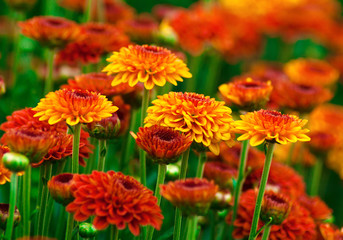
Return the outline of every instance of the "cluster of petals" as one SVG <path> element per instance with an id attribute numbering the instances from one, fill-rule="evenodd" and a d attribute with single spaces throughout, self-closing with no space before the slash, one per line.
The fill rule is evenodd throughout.
<path id="1" fill-rule="evenodd" d="M 237 132 L 242 134 L 237 140 L 241 141 L 249 139 L 252 146 L 256 146 L 261 144 L 266 141 L 282 144 L 286 144 L 290 142 L 303 141 L 310 141 L 310 138 L 306 134 L 310 130 L 303 128 L 307 121 L 300 119 L 296 116 L 292 115 L 282 114 L 280 112 L 269 110 L 260 110 L 258 111 L 250 112 L 245 115 L 240 116 L 242 120 L 235 121 L 234 125 Z"/>
<path id="2" fill-rule="evenodd" d="M 123 83 L 128 83 L 131 87 L 135 86 L 138 82 L 144 83 L 145 88 L 149 90 L 153 88 L 155 85 L 164 86 L 168 81 L 174 85 L 177 85 L 177 81 L 184 81 L 181 77 L 188 78 L 192 76 L 185 63 L 169 50 L 162 47 L 143 45 L 129 45 L 131 46 L 121 48 L 119 52 L 115 52 L 106 60 L 111 63 L 102 70 L 110 74 L 115 74 L 112 84 L 114 86 Z"/>
<path id="3" fill-rule="evenodd" d="M 37 113 L 30 108 L 25 109 L 19 110 L 12 113 L 12 115 L 7 117 L 7 121 L 0 126 L 0 129 L 6 132 L 12 129 L 16 130 L 17 129 L 24 128 L 37 129 L 48 133 L 51 135 L 58 136 L 55 144 L 41 160 L 41 161 L 36 164 L 33 164 L 33 166 L 38 166 L 47 160 L 52 161 L 56 161 L 72 155 L 72 135 L 66 133 L 68 128 L 65 122 L 62 122 L 52 125 L 45 121 L 39 121 L 37 117 L 33 116 Z M 88 141 L 89 134 L 82 130 L 81 131 L 80 145 L 79 154 L 79 160 L 81 165 L 84 166 L 85 164 L 84 158 L 88 158 L 91 152 L 92 146 Z M 0 141 L 4 142 L 3 137 Z"/>
<path id="4" fill-rule="evenodd" d="M 159 230 L 161 226 L 163 217 L 160 209 L 157 204 L 157 198 L 153 196 L 152 192 L 133 178 L 129 176 L 126 176 L 119 172 L 110 171 L 106 173 L 102 172 L 94 171 L 89 175 L 75 175 L 73 179 L 74 183 L 71 188 L 72 193 L 75 199 L 66 208 L 67 211 L 73 213 L 76 221 L 86 221 L 89 217 L 94 216 L 93 224 L 97 230 L 102 230 L 111 225 L 116 225 L 118 229 L 123 229 L 128 225 L 130 231 L 137 236 L 140 232 L 140 226 L 150 225 Z"/>
<path id="5" fill-rule="evenodd" d="M 61 17 L 43 16 L 38 16 L 19 23 L 21 30 L 23 35 L 38 41 L 42 44 L 52 48 L 62 47 L 68 43 L 76 41 L 82 38 L 82 31 L 79 25 L 72 21 Z"/>
<path id="6" fill-rule="evenodd" d="M 322 223 L 324 224 L 320 224 L 319 228 L 321 236 L 323 240 L 338 240 L 343 238 L 343 230 L 342 228 L 340 229 L 334 225 L 329 223 Z"/>
<path id="7" fill-rule="evenodd" d="M 55 124 L 62 121 L 66 121 L 67 124 L 72 126 L 81 123 L 89 123 L 95 121 L 99 121 L 104 118 L 112 116 L 112 113 L 117 111 L 119 109 L 111 103 L 105 96 L 87 90 L 73 89 L 63 89 L 48 93 L 45 98 L 43 98 L 33 110 L 37 112 L 34 116 L 39 118 L 40 121 L 48 121 L 49 124 Z"/>
<path id="8" fill-rule="evenodd" d="M 209 148 L 210 151 L 216 155 L 218 155 L 220 150 L 219 145 L 221 141 L 231 143 L 234 138 L 232 131 L 233 120 L 231 114 L 231 109 L 223 105 L 226 104 L 221 101 L 217 101 L 213 98 L 195 93 L 170 92 L 170 93 L 157 97 L 159 98 L 151 103 L 155 106 L 152 106 L 147 109 L 148 114 L 145 120 L 146 126 L 159 125 L 170 127 L 191 136 L 193 141 Z"/>

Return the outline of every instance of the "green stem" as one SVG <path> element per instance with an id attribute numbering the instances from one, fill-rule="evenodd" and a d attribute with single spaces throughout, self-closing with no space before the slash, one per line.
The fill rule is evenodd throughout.
<path id="1" fill-rule="evenodd" d="M 260 184 L 259 190 L 256 202 L 253 218 L 249 237 L 249 240 L 252 240 L 256 238 L 255 234 L 257 230 L 260 213 L 261 212 L 262 200 L 264 195 L 265 189 L 267 182 L 270 168 L 272 160 L 273 153 L 275 145 L 275 143 L 267 143 L 267 149 L 265 161 L 261 179 Z"/>
<path id="2" fill-rule="evenodd" d="M 37 208 L 39 209 L 39 212 L 35 219 L 35 226 L 38 226 L 39 224 L 41 208 L 42 201 L 43 197 L 42 192 L 43 192 L 44 180 L 46 177 L 46 172 L 47 170 L 46 165 L 44 165 L 40 167 L 40 173 L 38 186 L 39 190 L 38 191 L 38 197 L 36 207 Z M 39 231 L 38 227 L 35 227 L 34 230 L 35 235 L 37 235 L 39 234 L 38 230 Z"/>
<path id="3" fill-rule="evenodd" d="M 127 171 L 129 164 L 132 151 L 133 152 L 135 144 L 135 141 L 133 137 L 131 136 L 130 131 L 135 131 L 135 127 L 137 118 L 137 110 L 134 109 L 132 112 L 131 117 L 129 130 L 126 134 L 123 142 L 124 142 L 125 149 L 124 150 L 122 153 L 120 168 L 124 173 L 127 173 Z"/>
<path id="4" fill-rule="evenodd" d="M 286 162 L 287 165 L 290 166 L 292 165 L 292 160 L 295 147 L 295 144 L 297 143 L 291 143 L 289 151 Z"/>
<path id="5" fill-rule="evenodd" d="M 23 177 L 23 232 L 24 236 L 30 236 L 30 223 L 31 197 L 30 199 L 31 193 L 31 166 L 28 166 Z"/>
<path id="6" fill-rule="evenodd" d="M 323 163 L 322 159 L 317 158 L 314 166 L 312 170 L 312 176 L 310 192 L 310 196 L 317 196 L 319 191 L 320 182 L 322 173 Z"/>
<path id="7" fill-rule="evenodd" d="M 47 74 L 46 83 L 45 81 L 44 95 L 45 95 L 50 92 L 53 91 L 53 78 L 54 60 L 54 55 L 55 53 L 53 49 L 48 49 L 47 52 L 47 65 L 48 67 L 47 72 L 48 70 Z"/>
<path id="8" fill-rule="evenodd" d="M 206 79 L 205 88 L 206 91 L 205 92 L 206 95 L 211 95 L 215 93 L 216 92 L 216 88 L 218 84 L 217 78 L 220 72 L 221 64 L 221 58 L 219 54 L 214 54 L 210 56 L 209 65 L 209 71 Z"/>
<path id="9" fill-rule="evenodd" d="M 86 3 L 86 8 L 85 10 L 83 22 L 87 23 L 88 22 L 92 19 L 91 18 L 92 10 L 93 0 L 87 0 Z"/>
<path id="10" fill-rule="evenodd" d="M 49 194 L 48 190 L 47 185 L 48 180 L 50 180 L 52 175 L 52 163 L 47 162 L 43 167 L 46 167 L 45 174 L 43 181 L 43 185 L 41 198 L 41 202 L 39 207 L 38 224 L 38 230 L 40 234 L 38 235 L 43 235 L 43 227 L 46 223 L 44 221 L 45 217 L 46 219 L 47 209 L 47 205 Z"/>
<path id="11" fill-rule="evenodd" d="M 160 206 L 161 200 L 160 188 L 160 184 L 163 184 L 165 179 L 166 172 L 167 166 L 166 164 L 159 164 L 158 167 L 158 172 L 156 184 L 155 189 L 155 195 L 158 201 L 158 206 Z M 154 228 L 150 226 L 148 229 L 148 232 L 146 240 L 152 240 L 154 231 Z"/>
<path id="12" fill-rule="evenodd" d="M 102 139 L 97 140 L 99 141 L 99 158 L 98 167 L 98 171 L 102 171 L 102 173 L 105 169 L 106 151 L 107 153 L 106 148 L 106 140 Z"/>
<path id="13" fill-rule="evenodd" d="M 140 180 L 143 185 L 146 186 L 146 152 L 142 149 L 139 150 L 140 164 Z M 149 90 L 148 90 L 144 88 L 141 111 L 141 120 L 140 125 L 143 127 L 147 109 L 149 104 Z"/>
<path id="14" fill-rule="evenodd" d="M 78 124 L 74 126 L 73 139 L 72 159 L 72 171 L 70 172 L 78 174 L 79 172 L 79 148 L 81 129 L 81 123 L 78 123 Z"/>
<path id="15" fill-rule="evenodd" d="M 267 225 L 264 230 L 263 235 L 261 240 L 268 240 L 269 238 L 270 231 L 271 229 L 271 225 Z"/>
<path id="16" fill-rule="evenodd" d="M 237 216 L 238 207 L 239 203 L 239 199 L 241 194 L 242 188 L 244 181 L 245 175 L 245 171 L 248 153 L 249 147 L 249 140 L 246 140 L 242 142 L 242 147 L 240 157 L 240 161 L 239 165 L 237 183 L 234 190 L 234 203 L 232 216 L 231 220 L 231 224 L 230 224 L 228 229 L 229 235 L 229 239 L 233 239 L 232 234 L 234 227 L 234 222 Z"/>
<path id="17" fill-rule="evenodd" d="M 196 175 L 196 178 L 202 178 L 204 167 L 205 161 L 206 163 L 207 157 L 206 152 L 202 152 L 199 154 L 198 163 Z"/>
<path id="18" fill-rule="evenodd" d="M 14 31 L 13 42 L 14 49 L 13 54 L 14 54 L 13 58 L 12 71 L 12 86 L 16 87 L 15 86 L 17 77 L 19 61 L 20 61 L 20 42 L 21 38 L 20 31 L 18 28 L 17 23 L 17 21 L 20 21 L 24 19 L 24 16 L 20 13 L 16 13 L 15 16 L 13 27 Z"/>
<path id="19" fill-rule="evenodd" d="M 196 92 L 197 78 L 203 59 L 203 54 L 199 56 L 192 56 L 190 59 L 190 63 L 189 65 L 190 71 L 192 74 L 192 78 L 186 80 L 186 91 L 189 92 Z"/>
<path id="20" fill-rule="evenodd" d="M 189 224 L 188 227 L 187 238 L 185 239 L 190 240 L 195 240 L 196 238 L 196 234 L 197 220 L 197 216 L 188 216 L 187 222 L 188 220 Z"/>
<path id="21" fill-rule="evenodd" d="M 90 174 L 93 169 L 94 169 L 95 165 L 95 161 L 98 156 L 99 147 L 98 145 L 99 141 L 95 138 L 91 137 L 90 140 L 91 145 L 95 146 L 94 147 L 94 150 L 92 154 L 90 156 L 89 160 L 88 160 L 85 172 L 86 174 Z"/>
<path id="22" fill-rule="evenodd" d="M 74 223 L 73 215 L 70 213 L 68 213 L 67 225 L 66 234 L 65 240 L 71 240 L 72 238 L 73 229 Z"/>
<path id="23" fill-rule="evenodd" d="M 111 226 L 110 239 L 113 240 L 118 240 L 119 236 L 119 232 L 117 227 L 115 226 L 117 225 L 113 225 Z"/>
<path id="24" fill-rule="evenodd" d="M 64 235 L 66 228 L 65 221 L 65 217 L 66 211 L 65 211 L 63 206 L 61 205 L 59 205 L 58 208 L 59 209 L 57 222 L 59 223 L 54 230 L 55 230 L 55 235 L 57 239 L 62 239 Z"/>
<path id="25" fill-rule="evenodd" d="M 17 174 L 13 173 L 12 172 L 11 179 L 10 193 L 9 212 L 9 216 L 7 220 L 6 228 L 5 233 L 5 238 L 6 240 L 10 240 L 12 238 L 12 234 L 14 222 L 14 216 L 16 200 L 17 192 L 18 178 Z"/>
<path id="26" fill-rule="evenodd" d="M 181 160 L 181 167 L 179 179 L 185 179 L 187 174 L 188 161 L 189 157 L 190 149 L 189 147 L 183 154 Z"/>

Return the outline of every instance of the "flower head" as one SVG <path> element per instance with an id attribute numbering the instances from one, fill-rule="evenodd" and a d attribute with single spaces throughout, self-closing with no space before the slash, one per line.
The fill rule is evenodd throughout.
<path id="1" fill-rule="evenodd" d="M 341 240 L 343 237 L 343 229 L 339 229 L 335 226 L 333 224 L 325 223 L 319 225 L 320 235 L 321 236 L 323 240 Z"/>
<path id="2" fill-rule="evenodd" d="M 39 120 L 42 121 L 48 120 L 48 124 L 55 124 L 61 121 L 66 121 L 66 123 L 72 126 L 81 123 L 89 123 L 95 121 L 99 121 L 104 118 L 111 116 L 113 112 L 118 110 L 117 106 L 113 106 L 111 102 L 107 100 L 105 96 L 84 90 L 75 90 L 64 89 L 48 93 L 33 110 L 37 112 L 33 117 L 40 117 Z"/>
<path id="3" fill-rule="evenodd" d="M 233 179 L 237 179 L 237 170 L 229 165 L 221 162 L 215 161 L 209 161 L 211 162 L 206 162 L 204 168 L 204 172 L 203 174 L 205 179 L 212 180 L 217 184 L 223 189 L 228 189 L 228 188 L 232 189 L 233 185 Z"/>
<path id="4" fill-rule="evenodd" d="M 88 123 L 84 125 L 83 129 L 88 132 L 90 136 L 99 139 L 112 139 L 117 137 L 121 124 L 120 120 L 118 117 L 117 113 L 113 113 L 111 117 L 105 118 L 98 122 L 94 122 Z"/>
<path id="5" fill-rule="evenodd" d="M 231 115 L 231 109 L 225 106 L 224 107 L 224 102 L 215 101 L 217 100 L 201 94 L 191 93 L 171 92 L 162 96 L 158 96 L 158 99 L 152 102 L 154 106 L 149 107 L 147 111 L 148 114 L 145 120 L 146 126 L 158 125 L 170 127 L 191 136 L 193 141 L 203 145 L 216 155 L 218 155 L 220 150 L 219 145 L 222 140 L 229 143 L 233 140 L 232 126 L 233 120 Z"/>
<path id="6" fill-rule="evenodd" d="M 138 82 L 143 82 L 146 89 L 151 90 L 155 85 L 164 86 L 167 81 L 177 86 L 177 81 L 183 81 L 181 77 L 189 78 L 192 76 L 189 71 L 185 63 L 174 54 L 166 48 L 146 45 L 130 45 L 128 48 L 122 47 L 119 52 L 114 52 L 112 56 L 106 60 L 111 63 L 103 69 L 103 72 L 107 72 L 109 74 L 115 74 L 112 84 L 114 86 L 127 82 L 131 87 L 135 86 Z"/>
<path id="7" fill-rule="evenodd" d="M 106 75 L 108 74 L 102 73 L 87 73 L 89 74 L 85 74 L 79 75 L 74 77 L 74 79 L 69 79 L 68 81 L 68 85 L 63 85 L 62 88 L 78 89 L 82 89 L 87 90 L 101 94 L 107 96 L 109 99 L 111 96 L 125 94 L 135 91 L 135 88 L 131 87 L 126 83 L 123 83 L 116 86 L 112 86 L 111 83 L 113 79 L 113 77 Z"/>
<path id="8" fill-rule="evenodd" d="M 323 86 L 330 85 L 334 83 L 338 80 L 339 76 L 339 72 L 328 63 L 321 60 L 300 58 L 300 59 L 291 60 L 291 61 L 285 64 L 284 68 L 285 72 L 289 77 L 292 82 L 302 85 L 309 86 Z"/>
<path id="9" fill-rule="evenodd" d="M 218 186 L 211 182 L 205 179 L 194 178 L 194 179 L 179 180 L 172 182 L 170 182 L 164 185 L 160 185 L 161 195 L 169 201 L 175 206 L 181 209 L 182 213 L 188 215 L 201 215 L 206 214 L 210 206 L 212 201 L 215 199 L 215 195 L 218 190 Z"/>
<path id="10" fill-rule="evenodd" d="M 289 199 L 283 195 L 272 191 L 267 191 L 264 195 L 263 197 L 261 211 L 260 217 L 262 221 L 266 223 L 270 221 L 270 217 L 272 219 L 270 224 L 275 225 L 280 225 L 287 217 L 291 209 L 291 203 Z"/>
<path id="11" fill-rule="evenodd" d="M 309 211 L 313 219 L 317 222 L 322 222 L 331 218 L 332 216 L 332 209 L 331 209 L 318 197 L 311 197 L 304 194 L 298 198 L 299 203 Z"/>
<path id="12" fill-rule="evenodd" d="M 65 18 L 48 16 L 38 16 L 25 21 L 19 23 L 23 35 L 38 41 L 42 44 L 47 46 L 51 48 L 60 48 L 68 43 L 73 42 L 82 38 L 81 30 L 79 26 L 74 22 Z"/>
<path id="13" fill-rule="evenodd" d="M 338 136 L 326 131 L 317 131 L 313 132 L 312 130 L 309 135 L 311 139 L 312 140 L 308 143 L 311 150 L 315 153 L 325 153 L 334 148 L 339 146 L 340 145 Z"/>
<path id="14" fill-rule="evenodd" d="M 177 161 L 179 156 L 189 148 L 192 142 L 191 138 L 171 128 L 154 125 L 150 127 L 139 128 L 139 132 L 137 134 L 131 133 L 135 139 L 137 145 L 145 151 L 151 157 L 154 162 L 162 164 L 167 164 L 172 163 Z"/>
<path id="15" fill-rule="evenodd" d="M 260 111 L 250 112 L 245 115 L 241 115 L 241 120 L 234 122 L 237 132 L 242 133 L 242 134 L 237 140 L 241 141 L 249 139 L 252 146 L 256 146 L 261 144 L 266 141 L 279 143 L 282 144 L 286 144 L 289 142 L 304 141 L 308 141 L 311 139 L 305 134 L 310 130 L 301 128 L 307 123 L 307 120 L 302 120 L 297 117 L 293 115 L 281 114 L 280 112 L 268 110 L 258 110 Z"/>
<path id="16" fill-rule="evenodd" d="M 74 176 L 73 174 L 67 173 L 63 173 L 52 177 L 47 183 L 50 194 L 55 201 L 65 206 L 74 200 L 74 198 L 72 195 L 71 191 L 71 187 L 74 182 L 73 180 Z"/>
<path id="17" fill-rule="evenodd" d="M 130 176 L 126 176 L 121 173 L 112 171 L 106 173 L 102 172 L 94 171 L 89 175 L 74 175 L 74 183 L 71 189 L 75 200 L 68 205 L 66 209 L 69 212 L 74 213 L 75 220 L 80 221 L 86 221 L 90 216 L 95 216 L 93 223 L 94 227 L 99 230 L 103 230 L 110 225 L 116 225 L 118 229 L 124 229 L 127 225 L 132 233 L 137 236 L 140 232 L 140 225 L 152 225 L 155 229 L 160 229 L 163 217 L 160 209 L 157 204 L 157 198 L 153 196 L 151 191 Z"/>
<path id="18" fill-rule="evenodd" d="M 7 220 L 9 217 L 9 204 L 0 203 L 0 229 L 4 230 L 4 231 L 6 230 Z M 21 219 L 21 217 L 18 209 L 15 207 L 14 213 L 14 217 L 13 222 L 14 220 L 14 226 L 17 226 L 19 223 Z"/>
<path id="19" fill-rule="evenodd" d="M 265 106 L 268 100 L 273 88 L 270 82 L 262 82 L 254 80 L 251 78 L 247 78 L 242 80 L 231 82 L 219 86 L 219 90 L 221 95 L 224 99 L 227 104 L 233 104 L 237 105 L 247 111 L 260 109 Z"/>
<path id="20" fill-rule="evenodd" d="M 10 149 L 6 146 L 0 144 L 0 185 L 2 185 L 6 183 L 6 182 L 10 182 L 10 178 L 12 173 L 11 172 L 11 171 L 4 167 L 2 162 L 2 158 L 4 154 L 10 151 Z"/>
<path id="21" fill-rule="evenodd" d="M 6 132 L 3 136 L 4 140 L 11 150 L 11 151 L 25 155 L 29 159 L 30 163 L 38 163 L 48 152 L 56 143 L 56 135 L 51 135 L 50 133 L 42 131 L 37 129 L 20 128 L 18 129 L 11 129 Z"/>

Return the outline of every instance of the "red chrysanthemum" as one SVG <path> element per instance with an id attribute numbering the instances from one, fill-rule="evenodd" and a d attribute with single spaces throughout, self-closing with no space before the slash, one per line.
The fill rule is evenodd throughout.
<path id="1" fill-rule="evenodd" d="M 153 196 L 151 191 L 130 176 L 126 176 L 119 172 L 110 171 L 106 173 L 102 172 L 94 171 L 89 175 L 78 175 L 74 176 L 74 183 L 71 189 L 75 200 L 67 206 L 66 210 L 74 214 L 75 221 L 86 221 L 90 216 L 95 216 L 93 223 L 96 229 L 101 230 L 105 229 L 110 225 L 116 225 L 118 229 L 124 229 L 127 225 L 132 233 L 137 236 L 140 232 L 140 226 L 150 225 L 159 230 L 161 226 L 163 217 L 160 209 L 157 204 L 157 198 Z"/>
<path id="2" fill-rule="evenodd" d="M 293 169 L 283 164 L 275 162 L 272 163 L 270 170 L 267 184 L 267 188 L 270 188 L 279 191 L 284 194 L 293 198 L 299 197 L 305 193 L 305 184 L 301 176 L 296 173 Z M 250 189 L 258 186 L 260 182 L 261 177 L 263 168 L 260 168 L 253 171 L 247 178 L 244 185 L 244 189 Z"/>
<path id="3" fill-rule="evenodd" d="M 343 239 L 343 228 L 339 229 L 335 226 L 332 224 L 326 223 L 324 224 L 320 224 L 319 228 L 321 236 L 323 240 L 339 240 Z"/>
<path id="4" fill-rule="evenodd" d="M 67 134 L 68 126 L 64 123 L 60 123 L 53 125 L 48 124 L 48 122 L 40 121 L 35 117 L 33 117 L 35 113 L 30 107 L 25 109 L 19 110 L 12 113 L 12 115 L 7 117 L 7 122 L 3 123 L 0 127 L 0 129 L 6 132 L 12 129 L 18 129 L 24 127 L 41 130 L 45 132 L 55 135 L 57 134 L 64 137 L 59 137 L 56 143 L 43 158 L 39 163 L 32 165 L 37 167 L 45 161 L 56 161 L 72 155 L 72 135 Z M 80 143 L 79 158 L 80 165 L 85 166 L 84 158 L 88 158 L 91 151 L 93 147 L 88 141 L 89 134 L 82 130 L 81 135 Z M 5 140 L 1 139 L 2 143 Z"/>
<path id="5" fill-rule="evenodd" d="M 73 179 L 75 175 L 70 173 L 63 173 L 58 175 L 54 176 L 49 180 L 47 184 L 51 197 L 57 202 L 65 206 L 74 200 L 74 197 L 72 196 L 71 187 L 74 183 Z"/>
<path id="6" fill-rule="evenodd" d="M 118 21 L 123 21 L 121 20 L 129 19 L 133 18 L 135 10 L 124 2 L 122 1 L 105 0 L 104 3 L 105 3 L 105 7 L 104 5 L 106 19 L 107 21 L 114 24 L 118 23 Z"/>
<path id="7" fill-rule="evenodd" d="M 215 195 L 218 190 L 218 186 L 211 182 L 205 179 L 194 178 L 194 179 L 189 178 L 184 180 L 178 180 L 173 182 L 169 182 L 164 185 L 160 185 L 161 195 L 169 201 L 175 206 L 181 209 L 183 214 L 192 215 L 201 215 L 206 214 L 210 206 L 211 202 L 215 199 Z"/>
<path id="8" fill-rule="evenodd" d="M 149 127 L 140 127 L 138 134 L 131 133 L 135 139 L 137 145 L 145 151 L 156 163 L 165 164 L 176 162 L 181 154 L 187 150 L 190 146 L 192 142 L 191 136 L 187 136 L 171 128 L 155 125 Z"/>
<path id="9" fill-rule="evenodd" d="M 270 217 L 272 219 L 270 223 L 272 225 L 280 225 L 287 217 L 291 209 L 292 202 L 289 198 L 282 194 L 271 191 L 266 191 L 263 197 L 262 202 L 260 218 L 264 223 L 268 223 L 270 221 Z"/>
<path id="10" fill-rule="evenodd" d="M 308 211 L 296 202 L 294 202 L 289 213 L 288 217 L 283 221 L 281 225 L 273 225 L 270 232 L 269 239 L 272 240 L 279 240 L 283 239 L 296 240 L 312 240 L 316 239 L 316 226 Z M 235 228 L 233 234 L 234 238 L 242 239 L 249 236 L 251 225 L 252 220 L 254 212 L 257 194 L 255 190 L 252 189 L 247 191 L 242 194 L 239 203 L 237 217 L 234 223 Z M 259 228 L 263 227 L 263 222 L 259 221 Z M 226 219 L 227 222 L 230 223 L 230 214 Z M 261 234 L 260 236 L 256 239 L 261 239 Z"/>
<path id="11" fill-rule="evenodd" d="M 331 218 L 332 216 L 332 209 L 331 209 L 327 206 L 325 202 L 324 202 L 318 197 L 312 197 L 305 195 L 303 195 L 298 198 L 298 202 L 309 211 L 312 218 L 317 222 L 322 222 Z"/>
<path id="12" fill-rule="evenodd" d="M 64 46 L 68 43 L 73 42 L 79 40 L 83 38 L 81 29 L 80 29 L 79 25 L 72 21 L 61 17 L 43 16 L 38 16 L 19 23 L 23 35 L 38 41 L 42 44 L 47 46 L 51 48 L 59 48 Z"/>
<path id="13" fill-rule="evenodd" d="M 215 161 L 205 162 L 203 177 L 209 180 L 212 180 L 217 184 L 223 189 L 227 189 L 228 188 L 232 189 L 233 185 L 233 179 L 237 179 L 237 170 L 229 165 L 221 162 Z"/>

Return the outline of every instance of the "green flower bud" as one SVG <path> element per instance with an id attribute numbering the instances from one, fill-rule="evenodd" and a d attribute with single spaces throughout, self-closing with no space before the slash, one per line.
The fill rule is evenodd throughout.
<path id="1" fill-rule="evenodd" d="M 168 179 L 172 179 L 173 180 L 177 179 L 180 173 L 180 169 L 179 166 L 173 164 L 169 164 L 168 166 L 167 164 L 167 169 L 166 176 Z"/>
<path id="2" fill-rule="evenodd" d="M 97 231 L 93 225 L 89 223 L 83 222 L 84 223 L 80 223 L 79 228 L 79 235 L 83 238 L 90 238 L 94 237 L 97 233 Z"/>
<path id="3" fill-rule="evenodd" d="M 4 154 L 2 159 L 4 167 L 15 173 L 23 171 L 25 171 L 25 170 L 29 164 L 29 159 L 25 156 L 21 154 L 12 152 L 9 152 Z"/>

